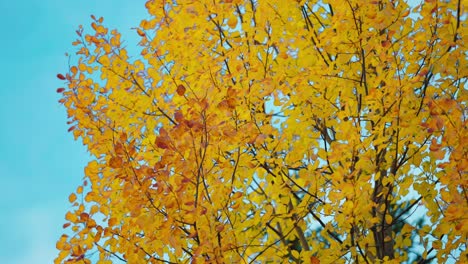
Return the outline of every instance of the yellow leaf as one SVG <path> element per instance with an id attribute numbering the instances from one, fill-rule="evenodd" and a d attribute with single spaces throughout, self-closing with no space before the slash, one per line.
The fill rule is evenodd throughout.
<path id="1" fill-rule="evenodd" d="M 68 197 L 73 207 L 65 216 L 71 237 L 59 242 L 60 254 L 56 262 L 90 262 L 86 258 L 94 252 L 93 259 L 106 262 L 109 256 L 120 256 L 130 263 L 155 262 L 159 259 L 174 263 L 243 263 L 247 262 L 274 263 L 301 261 L 305 263 L 337 263 L 368 258 L 369 263 L 391 261 L 388 256 L 378 258 L 381 241 L 374 234 L 393 231 L 382 239 L 393 242 L 394 252 L 407 252 L 416 241 L 429 252 L 433 238 L 443 237 L 441 243 L 433 242 L 435 262 L 444 262 L 446 255 L 463 247 L 468 207 L 463 190 L 466 185 L 466 93 L 464 87 L 468 73 L 466 58 L 466 21 L 457 21 L 458 2 L 427 0 L 417 8 L 402 0 L 395 5 L 377 1 L 277 1 L 204 0 L 200 1 L 144 1 L 148 15 L 134 29 L 139 36 L 138 49 L 130 42 L 125 42 L 117 29 L 109 31 L 102 23 L 104 19 L 92 17 L 90 30 L 79 26 L 74 44 L 77 52 L 57 77 L 63 83 L 57 91 L 69 119 L 67 126 L 89 151 L 92 161 L 85 167 L 83 185 Z M 426 225 L 390 228 L 408 215 L 395 219 L 402 211 L 411 214 L 415 210 L 427 213 L 419 215 Z M 408 254 L 395 254 L 394 262 L 405 262 Z M 362 248 L 346 247 L 352 237 Z"/>
<path id="2" fill-rule="evenodd" d="M 392 225 L 392 220 L 393 220 L 392 216 L 390 214 L 386 214 L 385 216 L 385 220 L 386 224 L 390 225 L 391 223 Z"/>
<path id="3" fill-rule="evenodd" d="M 75 202 L 77 198 L 76 194 L 73 193 L 69 195 L 69 202 L 71 203 Z"/>

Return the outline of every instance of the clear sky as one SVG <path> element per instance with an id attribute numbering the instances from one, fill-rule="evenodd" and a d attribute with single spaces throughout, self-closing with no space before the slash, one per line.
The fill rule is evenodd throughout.
<path id="1" fill-rule="evenodd" d="M 18 1 L 0 0 L 0 29 L 1 35 L 0 48 L 2 52 L 0 59 L 0 185 L 2 189 L 0 193 L 0 263 L 12 264 L 51 263 L 57 253 L 55 243 L 63 231 L 64 216 L 69 207 L 68 196 L 82 180 L 84 167 L 89 159 L 86 150 L 82 144 L 74 141 L 71 133 L 67 133 L 66 116 L 65 108 L 56 101 L 61 97 L 54 91 L 59 87 L 64 83 L 55 77 L 57 73 L 66 71 L 68 62 L 63 53 L 74 54 L 75 48 L 70 44 L 75 38 L 75 31 L 80 23 L 86 26 L 91 22 L 90 15 L 103 16 L 105 25 L 119 29 L 130 47 L 138 38 L 132 27 L 138 26 L 140 20 L 147 17 L 143 0 L 78 0 L 74 1 L 52 0 L 30 0 Z"/>

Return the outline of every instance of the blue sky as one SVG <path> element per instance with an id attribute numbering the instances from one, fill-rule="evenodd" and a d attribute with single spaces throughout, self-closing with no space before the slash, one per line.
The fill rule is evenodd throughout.
<path id="1" fill-rule="evenodd" d="M 82 0 L 78 1 L 36 0 L 16 1 L 0 0 L 0 33 L 2 31 L 0 67 L 1 84 L 0 89 L 0 183 L 2 187 L 0 194 L 0 263 L 16 264 L 31 263 L 51 263 L 56 254 L 55 243 L 63 231 L 64 216 L 69 207 L 68 196 L 82 180 L 84 167 L 90 158 L 81 143 L 74 141 L 71 133 L 67 133 L 66 110 L 56 101 L 61 97 L 54 91 L 64 84 L 54 76 L 58 73 L 66 71 L 68 62 L 63 53 L 73 54 L 75 50 L 71 43 L 75 38 L 75 31 L 80 23 L 86 26 L 91 22 L 90 15 L 103 16 L 105 25 L 119 29 L 129 46 L 137 42 L 136 33 L 130 28 L 138 25 L 140 20 L 147 17 L 144 5 L 145 1 L 115 0 Z"/>

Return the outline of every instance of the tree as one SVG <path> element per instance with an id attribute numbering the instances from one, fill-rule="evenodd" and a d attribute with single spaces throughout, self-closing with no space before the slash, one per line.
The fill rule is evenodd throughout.
<path id="1" fill-rule="evenodd" d="M 58 75 L 68 86 L 58 90 L 63 96 L 60 102 L 66 107 L 74 137 L 80 138 L 95 158 L 86 166 L 83 184 L 68 198 L 74 207 L 66 216 L 65 226 L 72 228 L 56 242 L 60 253 L 55 262 L 88 263 L 94 258 L 105 264 L 120 260 L 129 263 L 202 263 L 258 263 L 262 262 L 330 263 L 334 262 L 395 263 L 417 261 L 427 263 L 434 259 L 441 263 L 450 260 L 467 261 L 468 207 L 467 182 L 467 91 L 466 8 L 462 1 L 427 0 L 412 8 L 404 1 L 369 0 L 309 1 L 249 0 L 191 1 L 152 0 L 145 3 L 151 19 L 142 20 L 137 30 L 141 52 L 136 58 L 129 55 L 118 31 L 105 28 L 102 18 L 92 17 L 93 34 L 85 34 L 82 26 L 77 30 L 77 64 L 69 67 L 68 73 Z M 412 220 L 407 218 L 419 211 L 419 221 Z"/>

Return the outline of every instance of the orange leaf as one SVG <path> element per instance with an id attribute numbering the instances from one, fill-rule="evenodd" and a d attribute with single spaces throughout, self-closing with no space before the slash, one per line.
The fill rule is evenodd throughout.
<path id="1" fill-rule="evenodd" d="M 113 217 L 109 219 L 108 222 L 108 226 L 111 227 L 116 225 L 117 223 L 117 219 Z"/>
<path id="2" fill-rule="evenodd" d="M 320 260 L 316 257 L 315 256 L 311 256 L 310 259 L 310 263 L 313 264 L 320 264 Z"/>
<path id="3" fill-rule="evenodd" d="M 141 29 L 137 28 L 137 32 L 139 36 L 144 37 L 145 35 L 145 31 L 144 33 Z"/>
<path id="4" fill-rule="evenodd" d="M 429 72 L 428 68 L 423 68 L 425 69 L 422 69 L 418 75 L 420 76 L 424 76 Z"/>
<path id="5" fill-rule="evenodd" d="M 170 140 L 166 137 L 157 137 L 155 141 L 156 146 L 159 148 L 164 149 L 168 149 L 170 144 L 169 141 Z"/>
<path id="6" fill-rule="evenodd" d="M 180 123 L 181 122 L 184 120 L 184 116 L 183 115 L 181 112 L 182 111 L 177 111 L 174 113 L 174 117 L 176 121 Z"/>
<path id="7" fill-rule="evenodd" d="M 112 157 L 109 161 L 109 165 L 110 167 L 116 169 L 114 168 L 118 168 L 122 167 L 123 162 L 121 158 L 119 157 Z"/>
<path id="8" fill-rule="evenodd" d="M 387 48 L 391 46 L 391 42 L 388 40 L 384 40 L 386 41 L 381 41 L 381 43 L 382 47 Z"/>
<path id="9" fill-rule="evenodd" d="M 89 214 L 88 214 L 84 212 L 80 214 L 80 219 L 85 222 L 88 221 L 89 217 Z"/>
<path id="10" fill-rule="evenodd" d="M 217 225 L 215 229 L 216 229 L 217 232 L 222 232 L 224 229 L 224 225 L 222 224 L 218 224 L 220 225 Z"/>
<path id="11" fill-rule="evenodd" d="M 185 85 L 178 85 L 177 89 L 176 91 L 179 96 L 183 96 L 186 90 L 187 89 L 183 86 Z"/>
<path id="12" fill-rule="evenodd" d="M 240 198 L 243 194 L 242 192 L 236 192 L 232 195 L 232 199 L 236 199 Z"/>
<path id="13" fill-rule="evenodd" d="M 240 203 L 237 202 L 233 204 L 230 206 L 230 208 L 235 209 L 236 209 L 240 207 Z"/>

